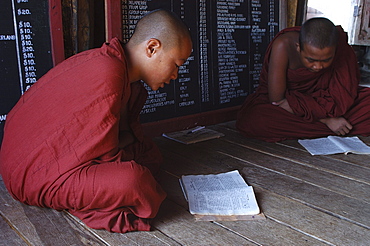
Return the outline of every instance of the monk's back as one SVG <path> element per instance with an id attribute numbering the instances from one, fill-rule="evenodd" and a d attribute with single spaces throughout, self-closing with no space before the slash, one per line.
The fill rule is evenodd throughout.
<path id="1" fill-rule="evenodd" d="M 99 156 L 117 144 L 107 142 L 105 146 L 94 147 L 96 143 L 106 137 L 118 133 L 116 128 L 120 107 L 110 108 L 117 101 L 121 101 L 123 86 L 122 77 L 111 78 L 110 74 L 117 74 L 125 65 L 118 59 L 112 59 L 110 55 L 100 53 L 106 50 L 102 48 L 81 53 L 59 65 L 44 76 L 26 92 L 8 115 L 2 147 L 0 154 L 0 170 L 6 185 L 17 194 L 22 193 L 15 190 L 28 189 L 32 187 L 33 191 L 28 193 L 40 192 L 50 184 L 44 184 L 39 188 L 37 180 L 32 180 L 35 174 L 42 172 L 52 180 L 56 180 L 82 163 L 92 158 Z M 11 180 L 25 180 L 21 187 Z M 73 69 L 79 73 L 69 73 L 69 69 Z M 87 152 L 88 148 L 97 148 Z M 101 73 L 101 68 L 108 73 Z M 26 197 L 18 199 L 27 201 Z M 85 155 L 90 152 L 90 156 Z"/>

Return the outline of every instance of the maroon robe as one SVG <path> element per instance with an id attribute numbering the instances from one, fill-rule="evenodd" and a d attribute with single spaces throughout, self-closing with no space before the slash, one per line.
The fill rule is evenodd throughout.
<path id="1" fill-rule="evenodd" d="M 53 208 L 57 210 L 68 210 L 92 228 L 118 232 L 142 230 L 150 230 L 149 219 L 155 216 L 166 195 L 153 176 L 158 170 L 162 160 L 159 151 L 154 144 L 143 136 L 138 116 L 148 94 L 140 82 L 129 84 L 126 61 L 123 49 L 117 38 L 108 43 L 99 48 L 83 52 L 68 59 L 49 71 L 23 95 L 8 115 L 4 131 L 4 136 L 0 154 L 0 171 L 7 189 L 14 198 L 25 204 Z M 136 138 L 133 144 L 123 149 L 118 149 L 120 112 L 122 106 L 128 108 L 127 120 Z"/>
<path id="2" fill-rule="evenodd" d="M 236 124 L 237 129 L 246 137 L 255 138 L 271 142 L 281 141 L 286 139 L 309 138 L 315 138 L 334 134 L 320 119 L 331 117 L 343 117 L 349 121 L 353 128 L 350 132 L 351 135 L 370 135 L 370 88 L 359 87 L 360 75 L 356 56 L 352 48 L 347 42 L 347 34 L 338 26 L 339 34 L 338 44 L 333 62 L 331 66 L 317 73 L 311 72 L 306 68 L 300 68 L 295 70 L 287 69 L 287 86 L 285 97 L 294 113 L 293 115 L 282 108 L 270 103 L 268 93 L 268 74 L 269 58 L 274 40 L 279 36 L 287 32 L 299 32 L 300 26 L 282 30 L 269 45 L 266 52 L 260 78 L 260 83 L 255 93 L 249 95 L 238 113 Z"/>

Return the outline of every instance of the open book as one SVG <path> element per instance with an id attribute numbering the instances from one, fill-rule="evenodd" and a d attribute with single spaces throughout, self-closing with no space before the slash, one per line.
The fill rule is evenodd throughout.
<path id="1" fill-rule="evenodd" d="M 217 174 L 201 175 L 186 175 L 181 177 L 180 182 L 185 197 L 189 204 L 189 212 L 194 215 L 197 220 L 209 221 L 224 220 L 242 220 L 265 219 L 264 215 L 261 213 L 254 194 L 253 187 L 247 185 L 247 184 L 237 170 L 229 172 Z"/>
<path id="2" fill-rule="evenodd" d="M 190 144 L 199 142 L 212 139 L 219 138 L 223 136 L 224 136 L 224 134 L 210 129 L 208 129 L 203 126 L 197 126 L 197 127 L 185 130 L 170 133 L 166 133 L 162 134 L 162 136 L 172 140 L 186 144 Z"/>
<path id="3" fill-rule="evenodd" d="M 329 137 L 313 139 L 299 140 L 297 141 L 312 155 L 327 155 L 340 153 L 349 154 L 347 153 L 362 154 L 370 154 L 370 147 L 368 146 L 357 137 L 347 137 L 331 136 L 327 136 Z"/>

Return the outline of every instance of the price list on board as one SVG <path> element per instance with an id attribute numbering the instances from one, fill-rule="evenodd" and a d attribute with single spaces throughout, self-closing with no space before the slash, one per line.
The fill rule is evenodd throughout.
<path id="1" fill-rule="evenodd" d="M 160 8 L 172 11 L 178 15 L 189 28 L 193 43 L 193 52 L 187 61 L 179 68 L 179 78 L 157 91 L 151 91 L 148 87 L 149 93 L 147 101 L 141 113 L 142 122 L 149 122 L 230 107 L 241 105 L 249 93 L 253 93 L 257 85 L 262 65 L 265 50 L 274 36 L 279 30 L 279 0 L 194 0 L 154 0 L 140 1 L 131 0 L 122 2 L 122 12 L 123 36 L 126 42 L 132 34 L 137 22 L 142 16 L 151 11 Z"/>
<path id="2" fill-rule="evenodd" d="M 2 137 L 3 126 L 6 119 L 7 114 L 18 100 L 20 96 L 53 66 L 51 48 L 48 7 L 48 1 L 26 0 L 15 0 L 11 1 L 3 1 L 0 10 L 0 129 L 0 141 Z"/>
<path id="3" fill-rule="evenodd" d="M 274 0 L 265 1 L 259 0 L 251 0 L 251 13 L 250 17 L 251 29 L 250 36 L 251 34 L 250 57 L 251 61 L 250 78 L 250 91 L 254 91 L 258 84 L 261 68 L 262 70 L 262 65 L 265 51 L 269 43 L 277 33 L 279 30 L 279 24 L 276 20 L 278 19 L 278 12 L 275 11 L 278 6 L 278 2 Z M 268 6 L 263 5 L 268 2 Z"/>
<path id="4" fill-rule="evenodd" d="M 247 83 L 241 82 L 248 77 L 249 57 L 248 51 L 249 47 L 249 40 L 247 39 L 249 32 L 250 26 L 247 20 L 249 7 L 246 1 L 226 1 L 217 1 L 216 6 L 216 20 L 217 36 L 215 42 L 217 45 L 217 56 L 215 56 L 215 62 L 217 65 L 217 76 L 214 80 L 218 82 L 219 94 L 219 104 L 221 105 L 229 103 L 235 99 L 240 98 L 245 98 L 248 94 L 248 88 Z"/>

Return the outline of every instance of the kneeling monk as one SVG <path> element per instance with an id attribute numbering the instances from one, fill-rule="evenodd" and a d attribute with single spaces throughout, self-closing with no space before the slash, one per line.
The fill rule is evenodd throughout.
<path id="1" fill-rule="evenodd" d="M 325 18 L 314 18 L 305 22 L 302 27 L 295 27 L 282 30 L 273 40 L 268 47 L 265 56 L 259 86 L 254 94 L 249 95 L 239 111 L 236 126 L 241 133 L 247 137 L 260 139 L 271 142 L 280 141 L 287 139 L 308 138 L 313 138 L 331 135 L 370 135 L 370 88 L 359 87 L 360 76 L 356 56 L 351 46 L 347 42 L 347 35 L 340 26 L 335 27 L 333 23 Z"/>
<path id="2" fill-rule="evenodd" d="M 23 95 L 7 117 L 0 155 L 0 171 L 7 189 L 14 198 L 25 204 L 68 211 L 79 218 L 91 228 L 120 232 L 143 230 L 150 230 L 149 219 L 154 217 L 166 195 L 155 179 L 162 159 L 158 149 L 151 141 L 143 136 L 139 119 L 139 114 L 148 94 L 139 80 L 143 80 L 153 91 L 177 78 L 179 68 L 191 54 L 192 46 L 188 29 L 178 17 L 165 10 L 158 10 L 149 13 L 138 22 L 134 34 L 125 46 L 116 37 L 101 47 L 80 53 L 66 60 L 49 71 Z"/>

